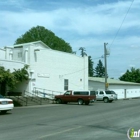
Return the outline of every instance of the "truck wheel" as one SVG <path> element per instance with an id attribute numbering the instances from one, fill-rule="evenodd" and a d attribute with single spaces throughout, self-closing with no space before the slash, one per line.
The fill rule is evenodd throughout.
<path id="1" fill-rule="evenodd" d="M 109 99 L 108 101 L 108 98 L 104 98 L 104 103 L 108 103 Z"/>
<path id="2" fill-rule="evenodd" d="M 61 99 L 58 99 L 56 100 L 58 104 L 61 104 L 62 103 Z"/>
<path id="3" fill-rule="evenodd" d="M 78 105 L 82 105 L 83 104 L 83 100 L 81 99 L 78 100 Z"/>

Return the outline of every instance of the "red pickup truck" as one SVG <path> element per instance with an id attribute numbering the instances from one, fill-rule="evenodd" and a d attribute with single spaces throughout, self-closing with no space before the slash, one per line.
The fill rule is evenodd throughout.
<path id="1" fill-rule="evenodd" d="M 90 105 L 88 104 L 91 103 L 95 101 L 96 100 L 96 96 L 95 94 L 91 94 L 93 93 L 89 91 L 75 91 L 70 90 L 66 91 L 63 95 L 56 95 L 55 98 L 56 103 L 60 103 L 58 104 L 63 103 L 74 102 L 78 102 L 79 105 L 81 105 L 85 103 L 86 105 Z"/>

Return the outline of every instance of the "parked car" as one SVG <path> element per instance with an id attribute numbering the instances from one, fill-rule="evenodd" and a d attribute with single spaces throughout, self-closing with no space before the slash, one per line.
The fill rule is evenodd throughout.
<path id="1" fill-rule="evenodd" d="M 58 103 L 63 103 L 74 102 L 78 102 L 79 105 L 81 105 L 85 103 L 87 105 L 89 105 L 89 103 L 93 103 L 96 99 L 96 95 L 94 94 L 95 95 L 90 95 L 90 91 L 77 91 L 70 90 L 66 91 L 63 95 L 56 95 L 55 97 L 55 101 Z"/>
<path id="2" fill-rule="evenodd" d="M 113 100 L 117 100 L 117 95 L 114 91 L 108 90 L 106 91 L 100 90 L 96 91 L 90 91 L 95 94 L 96 94 L 96 100 L 99 101 L 104 101 L 105 103 L 115 101 Z"/>
<path id="3" fill-rule="evenodd" d="M 2 113 L 6 113 L 8 111 L 12 110 L 14 107 L 13 101 L 14 100 L 3 97 L 0 93 L 0 112 Z"/>

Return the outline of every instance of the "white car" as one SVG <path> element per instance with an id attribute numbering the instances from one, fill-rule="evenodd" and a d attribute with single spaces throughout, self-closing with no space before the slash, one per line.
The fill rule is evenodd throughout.
<path id="1" fill-rule="evenodd" d="M 4 97 L 0 94 L 0 112 L 2 113 L 6 113 L 8 111 L 13 109 L 14 107 L 13 100 L 12 99 L 8 99 Z"/>

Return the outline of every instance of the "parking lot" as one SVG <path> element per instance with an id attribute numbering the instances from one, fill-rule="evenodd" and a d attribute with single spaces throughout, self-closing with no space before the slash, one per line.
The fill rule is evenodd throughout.
<path id="1" fill-rule="evenodd" d="M 110 103 L 105 103 L 101 101 L 98 101 L 92 104 L 88 105 L 78 105 L 74 103 L 68 104 L 67 105 L 63 104 L 50 104 L 42 106 L 18 107 L 13 110 L 5 115 L 0 114 L 0 139 L 3 140 L 51 140 L 99 140 L 103 139 L 104 140 L 117 140 L 119 139 L 124 140 L 128 140 L 127 132 L 130 127 L 136 130 L 140 129 L 140 112 L 139 108 L 140 104 L 140 99 L 132 99 L 130 100 L 120 100 Z"/>

